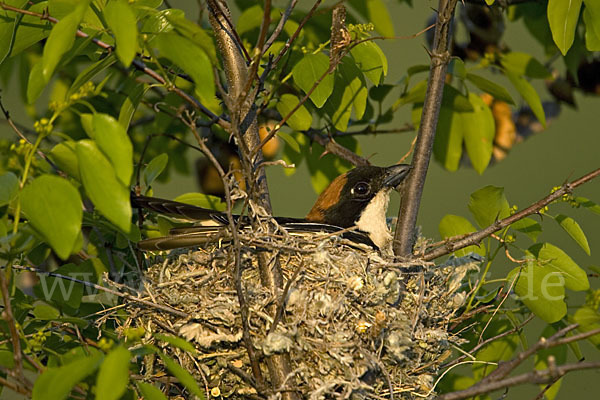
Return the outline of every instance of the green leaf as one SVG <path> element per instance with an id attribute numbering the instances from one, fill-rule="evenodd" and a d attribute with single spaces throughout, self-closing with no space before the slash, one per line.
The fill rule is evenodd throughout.
<path id="1" fill-rule="evenodd" d="M 456 215 L 446 214 L 439 223 L 439 231 L 442 238 L 445 239 L 450 237 L 472 233 L 476 231 L 476 229 L 466 218 Z M 461 257 L 473 252 L 481 255 L 485 255 L 485 246 L 481 243 L 480 246 L 472 245 L 462 249 L 458 250 L 453 253 L 456 257 Z"/>
<path id="2" fill-rule="evenodd" d="M 129 370 L 130 360 L 132 356 L 128 349 L 122 346 L 118 346 L 107 354 L 101 365 L 97 376 L 96 387 L 96 400 L 118 400 L 125 392 L 129 378 Z"/>
<path id="3" fill-rule="evenodd" d="M 469 93 L 469 100 L 473 106 L 474 111 L 460 114 L 465 145 L 468 154 L 474 169 L 480 174 L 484 172 L 488 165 L 492 156 L 494 136 L 495 136 L 495 122 L 491 111 L 480 96 L 473 93 Z"/>
<path id="4" fill-rule="evenodd" d="M 383 78 L 387 75 L 388 69 L 388 65 L 387 58 L 378 45 L 371 41 L 367 41 L 359 44 L 350 50 L 350 52 L 355 61 L 357 66 L 362 72 L 374 85 L 378 85 L 383 82 Z"/>
<path id="5" fill-rule="evenodd" d="M 524 75 L 531 78 L 543 79 L 547 79 L 552 77 L 547 68 L 532 56 L 530 54 L 517 52 L 510 52 L 501 57 L 500 61 L 505 70 L 517 75 L 522 76 Z"/>
<path id="6" fill-rule="evenodd" d="M 528 104 L 531 108 L 534 114 L 544 127 L 546 126 L 546 122 L 544 110 L 539 96 L 531 84 L 526 80 L 522 77 L 510 71 L 506 71 L 506 75 L 519 93 Z"/>
<path id="7" fill-rule="evenodd" d="M 33 44 L 38 42 L 46 37 L 51 32 L 52 24 L 48 21 L 40 20 L 40 17 L 19 14 L 9 11 L 0 10 L 0 65 L 7 57 L 16 55 Z M 43 1 L 39 3 L 31 5 L 28 10 L 34 12 L 42 13 L 47 6 L 47 2 Z M 4 2 L 10 5 L 22 9 L 28 2 L 25 0 L 13 0 Z"/>
<path id="8" fill-rule="evenodd" d="M 76 152 L 78 159 L 82 181 L 87 194 L 96 207 L 107 219 L 113 223 L 125 233 L 130 232 L 130 222 L 132 213 L 130 203 L 130 197 L 128 187 L 119 181 L 113 167 L 109 161 L 100 150 L 94 141 L 90 140 L 82 140 L 77 143 Z"/>
<path id="9" fill-rule="evenodd" d="M 117 1 L 113 0 L 108 3 L 104 9 L 103 14 L 106 20 L 108 26 L 114 34 L 116 43 L 116 54 L 125 67 L 129 67 L 136 53 L 137 45 L 137 25 L 136 18 L 131 8 L 126 1 L 122 0 Z"/>
<path id="10" fill-rule="evenodd" d="M 16 175 L 9 171 L 0 175 L 0 207 L 4 206 L 8 204 L 17 196 L 19 189 L 19 181 Z"/>
<path id="11" fill-rule="evenodd" d="M 218 197 L 205 194 L 201 193 L 185 193 L 175 198 L 174 200 L 180 202 L 218 211 L 224 211 L 226 208 L 226 204 Z"/>
<path id="12" fill-rule="evenodd" d="M 352 109 L 354 109 L 356 118 L 361 119 L 365 112 L 368 93 L 365 80 L 362 73 L 351 58 L 345 57 L 339 66 L 335 76 L 335 89 L 326 106 L 326 112 L 330 116 L 335 128 L 341 131 L 346 131 L 351 115 Z"/>
<path id="13" fill-rule="evenodd" d="M 131 83 L 136 85 L 132 87 L 126 88 L 125 92 L 127 95 L 124 100 L 121 106 L 118 120 L 121 125 L 127 130 L 135 112 L 144 95 L 151 87 L 150 85 L 143 83 L 139 84 L 131 79 Z"/>
<path id="14" fill-rule="evenodd" d="M 84 293 L 84 286 L 76 282 L 62 279 L 58 277 L 48 276 L 42 274 L 39 278 L 40 280 L 39 284 L 34 287 L 34 293 L 39 298 L 55 304 L 64 310 L 65 305 L 69 307 L 73 310 L 77 310 L 81 304 L 82 297 Z M 54 272 L 58 274 L 85 281 L 94 281 L 95 273 L 92 262 L 88 260 L 78 265 L 70 263 L 62 266 Z"/>
<path id="15" fill-rule="evenodd" d="M 144 183 L 148 186 L 151 186 L 154 181 L 164 170 L 168 163 L 168 156 L 166 153 L 162 153 L 152 159 L 144 169 L 143 174 Z"/>
<path id="16" fill-rule="evenodd" d="M 583 13 L 583 19 L 586 27 L 585 38 L 586 48 L 590 51 L 600 51 L 600 6 L 598 12 L 599 15 L 596 18 L 587 3 Z M 596 1 L 595 4 L 600 4 Z"/>
<path id="17" fill-rule="evenodd" d="M 578 223 L 573 219 L 569 217 L 562 214 L 560 214 L 555 217 L 555 219 L 560 225 L 586 253 L 586 254 L 591 255 L 590 247 L 589 246 L 588 241 L 583 231 Z"/>
<path id="18" fill-rule="evenodd" d="M 167 397 L 163 394 L 161 390 L 151 384 L 138 381 L 136 383 L 138 387 L 141 394 L 145 400 L 167 400 Z"/>
<path id="19" fill-rule="evenodd" d="M 547 10 L 548 20 L 554 41 L 563 55 L 565 55 L 573 43 L 578 20 L 582 3 L 582 0 L 549 0 Z"/>
<path id="20" fill-rule="evenodd" d="M 61 367 L 52 367 L 48 368 L 39 376 L 35 382 L 32 394 L 32 400 L 45 400 L 47 399 L 60 400 L 66 399 L 74 386 L 96 370 L 103 358 L 102 353 L 98 352 L 88 357 L 83 357 Z"/>
<path id="21" fill-rule="evenodd" d="M 160 33 L 156 38 L 154 42 L 158 48 L 162 57 L 166 57 L 189 75 L 195 83 L 195 93 L 201 99 L 199 100 L 212 110 L 216 107 L 218 108 L 218 101 L 215 96 L 215 86 L 212 65 L 209 58 L 201 47 L 198 46 L 193 42 L 186 38 L 174 33 Z"/>
<path id="22" fill-rule="evenodd" d="M 581 332 L 587 332 L 593 330 L 600 329 L 600 315 L 596 309 L 588 306 L 585 306 L 578 309 L 573 317 L 574 322 L 579 324 L 578 330 Z M 600 334 L 595 334 L 587 339 L 595 346 L 600 350 Z"/>
<path id="23" fill-rule="evenodd" d="M 448 73 L 452 74 L 460 79 L 465 79 L 467 74 L 464 62 L 459 58 L 452 58 L 449 65 L 448 66 Z"/>
<path id="24" fill-rule="evenodd" d="M 509 204 L 504 194 L 504 188 L 488 185 L 472 193 L 470 199 L 468 207 L 480 227 L 484 228 L 492 224 L 496 221 L 508 217 L 510 214 L 510 209 Z"/>
<path id="25" fill-rule="evenodd" d="M 329 68 L 329 60 L 327 56 L 321 53 L 316 54 L 307 54 L 296 64 L 292 70 L 292 75 L 296 84 L 307 94 L 315 83 Z M 309 97 L 316 107 L 321 108 L 325 103 L 333 91 L 334 83 L 334 78 L 333 74 L 327 74 L 311 94 Z"/>
<path id="26" fill-rule="evenodd" d="M 443 104 L 440 110 L 433 149 L 434 157 L 449 171 L 456 171 L 460 163 L 463 150 L 463 134 L 461 117 L 459 113 L 454 111 Z M 422 111 L 422 105 L 413 109 L 413 121 L 415 121 L 418 113 L 419 123 L 414 126 L 420 125 L 420 119 Z"/>
<path id="27" fill-rule="evenodd" d="M 406 104 L 415 103 L 424 103 L 425 94 L 427 89 L 427 80 L 422 80 L 412 87 L 407 93 L 403 95 L 396 101 L 392 107 L 395 110 L 402 106 Z"/>
<path id="28" fill-rule="evenodd" d="M 39 232 L 60 258 L 64 260 L 70 255 L 79 234 L 83 217 L 82 202 L 79 193 L 70 182 L 65 179 L 51 175 L 41 175 L 24 188 L 21 194 L 21 202 L 23 211 L 35 229 Z"/>
<path id="29" fill-rule="evenodd" d="M 292 129 L 300 131 L 307 130 L 311 127 L 312 121 L 312 116 L 302 104 L 290 117 L 287 121 L 287 123 Z M 299 99 L 295 96 L 291 94 L 284 94 L 277 103 L 276 107 L 280 114 L 285 117 L 294 109 L 299 102 Z"/>
<path id="30" fill-rule="evenodd" d="M 236 26 L 236 30 L 240 36 L 252 30 L 260 27 L 264 16 L 264 12 L 262 7 L 259 3 L 244 10 L 238 19 Z"/>
<path id="31" fill-rule="evenodd" d="M 567 360 L 567 346 L 556 346 L 551 348 L 543 348 L 535 353 L 535 370 L 544 370 L 549 368 L 552 364 L 549 363 L 549 358 L 553 356 L 553 361 L 554 365 L 563 365 Z M 545 390 L 544 395 L 548 400 L 553 400 L 556 396 L 560 388 L 562 381 L 562 377 L 552 384 L 552 386 L 546 390 L 545 389 L 548 384 L 540 384 L 539 386 L 541 390 Z M 549 325 L 541 332 L 540 338 L 549 338 L 556 333 L 556 329 L 553 326 Z"/>
<path id="32" fill-rule="evenodd" d="M 164 16 L 168 22 L 172 24 L 176 31 L 193 42 L 198 46 L 204 50 L 204 51 L 209 57 L 213 65 L 217 65 L 219 64 L 213 39 L 207 31 L 188 19 L 181 13 L 175 12 L 181 10 L 173 9 L 164 10 Z"/>
<path id="33" fill-rule="evenodd" d="M 203 399 L 204 397 L 203 393 L 192 375 L 177 363 L 162 352 L 157 353 L 163 362 L 170 373 L 174 376 L 193 394 Z"/>
<path id="34" fill-rule="evenodd" d="M 600 205 L 599 205 L 592 201 L 584 197 L 579 197 L 579 196 L 575 198 L 576 201 L 579 205 L 584 207 L 590 211 L 596 214 L 600 215 Z"/>
<path id="35" fill-rule="evenodd" d="M 73 11 L 59 21 L 53 28 L 47 40 L 43 50 L 42 65 L 41 71 L 43 80 L 48 83 L 62 57 L 72 47 L 75 42 L 75 38 L 76 32 L 87 8 L 90 0 L 81 0 L 73 10 Z"/>
<path id="36" fill-rule="evenodd" d="M 379 33 L 384 36 L 394 36 L 394 27 L 391 19 L 391 15 L 384 1 L 382 0 L 348 0 L 351 5 L 359 14 L 365 18 L 367 22 L 372 22 Z"/>
<path id="37" fill-rule="evenodd" d="M 529 237 L 535 242 L 537 238 L 542 231 L 541 225 L 534 220 L 527 217 L 517 221 L 511 225 L 511 229 L 512 228 L 527 235 Z"/>
<path id="38" fill-rule="evenodd" d="M 300 146 L 299 144 L 293 136 L 287 133 L 280 130 L 277 132 L 277 136 L 278 136 L 283 139 L 285 143 L 293 149 L 296 153 L 300 153 Z"/>
<path id="39" fill-rule="evenodd" d="M 37 304 L 33 310 L 33 314 L 37 319 L 44 320 L 55 320 L 60 317 L 60 312 L 56 308 L 51 306 L 47 304 Z"/>
<path id="40" fill-rule="evenodd" d="M 470 112 L 474 111 L 473 105 L 469 99 L 459 91 L 453 87 L 449 85 L 445 85 L 443 94 L 442 105 L 447 107 L 455 111 L 462 112 Z"/>
<path id="41" fill-rule="evenodd" d="M 28 104 L 33 104 L 35 101 L 41 94 L 46 85 L 42 74 L 43 64 L 43 60 L 39 59 L 36 63 L 32 65 L 28 78 L 26 95 Z"/>
<path id="42" fill-rule="evenodd" d="M 129 186 L 133 170 L 133 147 L 127 133 L 122 125 L 110 115 L 106 114 L 95 113 L 92 118 L 92 125 L 94 133 L 94 138 L 99 148 L 109 159 L 116 173 L 117 178 L 126 186 Z"/>
<path id="43" fill-rule="evenodd" d="M 77 76 L 71 85 L 65 96 L 66 101 L 72 94 L 76 93 L 79 88 L 84 84 L 91 80 L 98 75 L 111 66 L 116 62 L 116 58 L 114 53 L 110 53 L 105 57 L 98 61 L 90 65 L 81 72 Z"/>
<path id="44" fill-rule="evenodd" d="M 189 342 L 184 339 L 175 336 L 162 334 L 155 334 L 154 336 L 159 340 L 160 340 L 194 355 L 197 353 L 196 348 Z"/>
<path id="45" fill-rule="evenodd" d="M 586 272 L 581 268 L 563 251 L 559 248 L 549 243 L 540 243 L 532 245 L 528 250 L 528 253 L 533 255 L 543 267 L 557 272 L 561 274 L 563 278 L 564 284 L 568 289 L 576 291 L 581 291 L 589 289 L 589 282 Z"/>
<path id="46" fill-rule="evenodd" d="M 514 105 L 514 101 L 508 91 L 504 87 L 497 84 L 487 79 L 475 74 L 467 73 L 466 78 L 482 91 L 490 94 L 496 99 L 507 102 L 508 103 Z"/>
<path id="47" fill-rule="evenodd" d="M 560 273 L 553 269 L 546 266 L 539 266 L 529 262 L 521 271 L 519 267 L 514 269 L 507 276 L 508 284 L 511 284 L 516 277 L 517 280 L 513 289 L 523 303 L 536 315 L 548 323 L 553 323 L 558 321 L 566 315 L 567 307 L 564 301 L 565 290 L 564 281 Z"/>

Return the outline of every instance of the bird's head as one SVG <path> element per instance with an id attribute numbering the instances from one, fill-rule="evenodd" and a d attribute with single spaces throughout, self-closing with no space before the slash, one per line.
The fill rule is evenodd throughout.
<path id="1" fill-rule="evenodd" d="M 388 167 L 365 166 L 357 167 L 339 176 L 323 191 L 306 217 L 309 221 L 329 224 L 345 228 L 356 226 L 362 231 L 368 234 L 375 245 L 382 249 L 392 239 L 386 223 L 386 214 L 389 201 L 389 193 L 403 181 L 410 170 L 411 165 L 399 164 Z"/>

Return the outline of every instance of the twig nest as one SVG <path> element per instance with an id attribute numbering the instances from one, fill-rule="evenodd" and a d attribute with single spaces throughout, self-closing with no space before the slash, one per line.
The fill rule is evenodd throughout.
<path id="1" fill-rule="evenodd" d="M 156 262 L 145 274 L 147 294 L 156 302 L 187 313 L 189 317 L 182 317 L 130 302 L 131 323 L 146 328 L 148 340 L 154 341 L 154 332 L 184 337 L 197 348 L 195 355 L 162 342 L 164 347 L 209 390 L 218 388 L 222 397 L 240 398 L 256 396 L 256 388 L 252 386 L 252 371 L 243 339 L 243 330 L 236 284 L 241 283 L 248 310 L 249 333 L 255 352 L 264 366 L 264 359 L 275 354 L 289 354 L 293 370 L 287 381 L 287 389 L 294 388 L 305 397 L 318 399 L 336 396 L 358 398 L 379 398 L 393 391 L 395 398 L 425 398 L 434 396 L 434 381 L 440 364 L 447 355 L 452 338 L 447 331 L 449 321 L 465 300 L 460 283 L 470 266 L 440 269 L 430 265 L 402 265 L 390 263 L 374 251 L 357 247 L 334 236 L 289 236 L 283 237 L 243 235 L 240 244 L 241 281 L 236 283 L 236 248 L 232 243 L 208 245 L 200 249 L 172 252 Z M 283 273 L 283 288 L 273 294 L 261 284 L 257 259 L 260 252 L 268 252 L 271 262 L 278 256 Z M 147 368 L 149 374 L 163 368 L 155 359 Z M 280 396 L 282 388 L 271 388 L 271 396 Z M 262 374 L 269 381 L 269 371 L 264 367 Z"/>

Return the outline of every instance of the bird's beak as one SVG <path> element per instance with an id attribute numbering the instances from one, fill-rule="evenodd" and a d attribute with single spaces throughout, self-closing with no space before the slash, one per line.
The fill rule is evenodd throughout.
<path id="1" fill-rule="evenodd" d="M 410 171 L 412 167 L 411 165 L 403 164 L 398 164 L 385 168 L 386 170 L 383 184 L 392 188 L 396 188 L 404 179 Z"/>

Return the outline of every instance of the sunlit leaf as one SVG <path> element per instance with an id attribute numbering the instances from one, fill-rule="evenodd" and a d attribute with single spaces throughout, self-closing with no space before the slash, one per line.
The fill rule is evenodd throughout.
<path id="1" fill-rule="evenodd" d="M 92 356 L 80 358 L 64 366 L 47 368 L 36 380 L 33 388 L 32 397 L 33 400 L 45 400 L 47 399 L 60 400 L 66 399 L 74 386 L 97 369 L 103 358 L 102 352 L 94 352 Z"/>
<path id="2" fill-rule="evenodd" d="M 198 46 L 188 39 L 177 34 L 171 33 L 160 33 L 156 38 L 154 42 L 157 46 L 161 56 L 167 58 L 174 63 L 189 75 L 195 83 L 195 93 L 205 105 L 214 111 L 214 107 L 218 107 L 218 102 L 215 96 L 215 88 L 214 77 L 211 63 L 209 58 L 201 47 Z"/>
<path id="3" fill-rule="evenodd" d="M 565 55 L 573 43 L 578 20 L 582 3 L 582 0 L 549 0 L 547 10 L 549 23 L 554 41 L 563 55 Z"/>
<path id="4" fill-rule="evenodd" d="M 468 206 L 475 219 L 480 227 L 484 228 L 492 224 L 496 221 L 508 217 L 510 214 L 509 204 L 504 194 L 504 188 L 488 185 L 472 193 L 470 199 Z"/>
<path id="5" fill-rule="evenodd" d="M 125 347 L 119 346 L 109 352 L 102 363 L 99 370 L 96 383 L 96 400 L 118 400 L 125 392 L 129 378 L 129 368 L 131 353 Z"/>
<path id="6" fill-rule="evenodd" d="M 495 134 L 495 122 L 491 110 L 479 96 L 471 92 L 469 95 L 469 100 L 473 106 L 474 112 L 465 112 L 460 114 L 461 121 L 465 146 L 474 169 L 480 174 L 484 172 L 488 165 L 492 156 L 494 138 Z"/>
<path id="7" fill-rule="evenodd" d="M 586 235 L 585 234 L 577 222 L 572 218 L 562 214 L 556 215 L 556 220 L 560 225 L 589 256 L 591 252 Z"/>
<path id="8" fill-rule="evenodd" d="M 394 28 L 390 13 L 384 1 L 382 0 L 349 0 L 349 4 L 368 22 L 372 22 L 379 33 L 384 36 L 394 36 Z"/>
<path id="9" fill-rule="evenodd" d="M 559 248 L 549 243 L 539 243 L 531 246 L 527 252 L 535 256 L 539 264 L 546 268 L 560 273 L 564 280 L 564 284 L 569 290 L 580 291 L 589 289 L 589 281 L 586 272 L 580 267 L 563 251 Z"/>
<path id="10" fill-rule="evenodd" d="M 172 359 L 161 352 L 157 352 L 159 356 L 165 365 L 168 371 L 174 376 L 193 394 L 203 399 L 204 397 L 203 393 L 198 384 L 192 375 Z"/>
<path id="11" fill-rule="evenodd" d="M 542 231 L 542 228 L 540 224 L 534 220 L 526 217 L 517 221 L 511 225 L 511 229 L 512 228 L 527 235 L 529 237 L 535 242 L 537 238 Z"/>
<path id="12" fill-rule="evenodd" d="M 542 124 L 544 126 L 546 125 L 546 121 L 545 114 L 539 95 L 530 83 L 522 77 L 510 71 L 506 71 L 506 75 L 522 97 L 527 102 L 531 109 L 534 114 L 537 118 Z"/>
<path id="13" fill-rule="evenodd" d="M 517 279 L 513 289 L 523 303 L 536 315 L 548 323 L 552 323 L 558 321 L 566 315 L 567 307 L 564 301 L 565 291 L 565 282 L 560 273 L 553 269 L 546 266 L 536 265 L 533 263 L 528 263 L 525 267 L 513 269 L 507 276 L 508 284 L 512 283 L 515 278 Z"/>
<path id="14" fill-rule="evenodd" d="M 530 54 L 518 52 L 512 52 L 505 54 L 501 57 L 500 62 L 506 71 L 509 71 L 519 76 L 526 76 L 530 78 L 544 79 L 551 78 L 551 75 L 547 68 Z"/>
<path id="15" fill-rule="evenodd" d="M 514 101 L 509 93 L 504 87 L 497 84 L 487 79 L 475 74 L 467 73 L 466 78 L 481 90 L 492 95 L 496 99 L 506 102 L 510 104 L 515 104 Z"/>
<path id="16" fill-rule="evenodd" d="M 600 329 L 600 315 L 596 308 L 592 308 L 588 306 L 583 306 L 576 311 L 573 317 L 574 322 L 579 324 L 578 330 L 582 332 L 587 332 L 593 330 Z M 600 333 L 587 338 L 588 340 L 600 349 Z"/>
<path id="17" fill-rule="evenodd" d="M 155 179 L 160 175 L 167 165 L 169 157 L 166 153 L 162 153 L 152 159 L 144 169 L 143 174 L 144 182 L 147 186 L 151 186 Z"/>
<path id="18" fill-rule="evenodd" d="M 130 65 L 136 53 L 137 47 L 137 25 L 136 18 L 129 4 L 124 0 L 114 0 L 109 2 L 104 9 L 103 14 L 109 27 L 115 36 L 116 44 L 116 53 L 122 64 L 126 67 Z"/>
<path id="19" fill-rule="evenodd" d="M 219 211 L 224 211 L 226 208 L 226 204 L 218 197 L 209 195 L 202 193 L 185 193 L 175 198 L 174 200 L 179 202 L 193 205 L 204 208 L 211 209 Z"/>
<path id="20" fill-rule="evenodd" d="M 73 11 L 59 21 L 53 28 L 47 40 L 43 50 L 42 67 L 41 72 L 44 80 L 47 84 L 53 74 L 56 67 L 65 53 L 72 47 L 75 42 L 75 34 L 87 8 L 90 0 L 81 0 L 73 10 Z"/>
<path id="21" fill-rule="evenodd" d="M 94 138 L 99 148 L 109 159 L 116 173 L 117 177 L 125 186 L 129 186 L 133 170 L 133 147 L 125 129 L 118 121 L 108 114 L 95 113 L 92 118 L 92 124 L 94 132 Z"/>
<path id="22" fill-rule="evenodd" d="M 388 63 L 385 55 L 378 45 L 372 41 L 368 41 L 359 44 L 352 48 L 350 52 L 354 59 L 358 67 L 369 80 L 375 85 L 379 85 L 387 74 L 388 70 Z"/>
<path id="23" fill-rule="evenodd" d="M 136 383 L 141 393 L 145 400 L 167 400 L 167 397 L 163 394 L 161 390 L 151 384 L 142 382 L 138 380 Z"/>
<path id="24" fill-rule="evenodd" d="M 82 180 L 86 193 L 99 211 L 110 221 L 127 234 L 130 230 L 131 210 L 129 189 L 117 177 L 114 168 L 95 143 L 91 140 L 82 140 L 77 143 L 76 150 Z"/>
<path id="25" fill-rule="evenodd" d="M 308 110 L 301 104 L 298 109 L 292 114 L 287 121 L 287 123 L 292 129 L 300 131 L 307 130 L 311 127 L 312 121 L 312 117 Z M 299 99 L 295 96 L 291 94 L 284 94 L 277 103 L 276 107 L 280 114 L 285 117 L 298 105 Z"/>
<path id="26" fill-rule="evenodd" d="M 294 81 L 306 94 L 329 68 L 329 59 L 325 54 L 319 53 L 317 54 L 307 54 L 296 64 L 292 70 L 292 74 L 294 78 Z M 309 97 L 314 104 L 319 108 L 323 106 L 333 91 L 334 83 L 334 78 L 333 74 L 327 74 L 316 87 Z"/>
<path id="27" fill-rule="evenodd" d="M 443 239 L 455 236 L 467 234 L 474 232 L 477 230 L 466 218 L 460 216 L 448 214 L 443 217 L 439 224 L 439 230 L 440 234 Z M 481 255 L 485 255 L 485 246 L 481 244 L 478 246 L 472 245 L 456 251 L 453 254 L 457 257 L 461 257 L 473 252 Z"/>
<path id="28" fill-rule="evenodd" d="M 25 187 L 21 194 L 21 202 L 23 211 L 32 225 L 44 238 L 60 258 L 65 259 L 70 255 L 79 234 L 83 217 L 82 202 L 79 193 L 68 180 L 52 175 L 41 175 Z"/>

